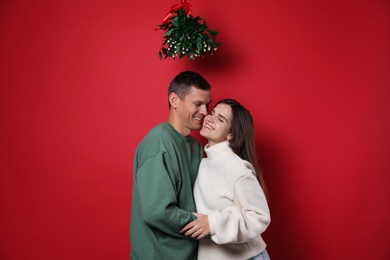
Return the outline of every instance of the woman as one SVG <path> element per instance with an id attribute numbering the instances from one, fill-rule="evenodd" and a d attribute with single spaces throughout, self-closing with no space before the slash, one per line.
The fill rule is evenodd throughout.
<path id="1" fill-rule="evenodd" d="M 198 212 L 193 214 L 200 216 L 204 213 L 208 217 L 200 218 L 186 225 L 180 232 L 199 240 L 198 259 L 269 259 L 266 249 L 266 245 L 260 234 L 265 231 L 270 222 L 270 214 L 264 190 L 265 186 L 256 158 L 255 149 L 253 120 L 249 111 L 236 101 L 231 99 L 225 99 L 218 102 L 210 114 L 206 116 L 200 134 L 209 141 L 204 149 L 208 157 L 202 159 L 194 188 L 194 196 Z"/>

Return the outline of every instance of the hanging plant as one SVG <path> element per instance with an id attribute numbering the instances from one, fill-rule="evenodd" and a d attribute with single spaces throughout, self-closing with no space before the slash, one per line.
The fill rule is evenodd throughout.
<path id="1" fill-rule="evenodd" d="M 162 24 L 158 25 L 157 30 L 164 30 L 164 40 L 161 48 L 159 51 L 159 56 L 160 60 L 170 57 L 174 59 L 178 58 L 182 58 L 186 56 L 192 61 L 197 57 L 204 57 L 205 53 L 213 54 L 222 43 L 216 43 L 215 38 L 219 33 L 218 31 L 209 29 L 205 20 L 199 16 L 193 17 L 190 10 L 191 4 L 185 0 L 181 0 L 181 4 L 174 5 L 163 20 Z"/>

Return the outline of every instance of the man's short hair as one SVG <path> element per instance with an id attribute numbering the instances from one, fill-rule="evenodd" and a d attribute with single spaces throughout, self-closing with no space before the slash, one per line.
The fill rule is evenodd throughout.
<path id="1" fill-rule="evenodd" d="M 190 92 L 192 86 L 199 89 L 206 90 L 210 90 L 211 86 L 205 78 L 198 73 L 196 72 L 187 70 L 180 73 L 172 80 L 168 89 L 168 97 L 172 92 L 176 93 L 179 97 L 180 99 L 184 99 L 186 95 Z"/>

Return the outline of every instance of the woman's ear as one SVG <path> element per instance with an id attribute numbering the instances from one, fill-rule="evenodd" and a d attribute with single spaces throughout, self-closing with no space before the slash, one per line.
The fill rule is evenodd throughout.
<path id="1" fill-rule="evenodd" d="M 227 138 L 227 141 L 231 141 L 231 140 L 233 137 L 231 133 L 227 136 L 226 140 Z"/>
<path id="2" fill-rule="evenodd" d="M 175 92 L 171 92 L 169 95 L 169 102 L 170 106 L 174 108 L 175 109 L 177 108 L 177 104 L 178 98 L 177 94 Z"/>

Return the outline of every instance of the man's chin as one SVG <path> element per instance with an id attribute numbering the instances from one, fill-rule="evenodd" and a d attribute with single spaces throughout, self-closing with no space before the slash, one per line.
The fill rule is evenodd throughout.
<path id="1" fill-rule="evenodd" d="M 193 126 L 193 130 L 198 130 L 202 128 L 203 122 L 202 121 L 198 122 L 199 121 L 194 121 Z"/>
<path id="2" fill-rule="evenodd" d="M 193 124 L 192 129 L 193 130 L 200 130 L 202 128 L 202 124 L 197 125 L 199 124 Z"/>

